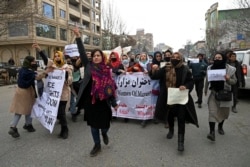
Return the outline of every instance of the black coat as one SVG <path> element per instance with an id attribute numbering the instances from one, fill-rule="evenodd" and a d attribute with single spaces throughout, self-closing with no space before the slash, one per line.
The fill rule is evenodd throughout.
<path id="1" fill-rule="evenodd" d="M 95 128 L 101 129 L 105 128 L 109 128 L 112 117 L 111 104 L 114 108 L 117 105 L 115 97 L 110 97 L 109 99 L 100 101 L 101 100 L 96 100 L 96 103 L 92 104 L 91 102 L 92 96 L 91 97 L 92 78 L 90 66 L 90 63 L 87 57 L 81 38 L 76 38 L 76 40 L 81 61 L 84 67 L 84 77 L 81 81 L 81 83 L 77 97 L 76 104 L 79 107 L 83 107 L 85 111 L 84 119 L 86 120 L 88 125 Z"/>
<path id="2" fill-rule="evenodd" d="M 194 85 L 194 84 L 191 72 L 187 66 L 183 65 L 179 70 L 181 70 L 177 76 L 176 74 L 177 79 L 177 85 L 178 83 L 178 79 L 180 84 L 175 86 L 178 87 L 181 85 L 185 85 L 188 90 L 189 88 L 189 99 L 186 105 L 185 104 L 185 108 L 188 114 L 186 114 L 186 122 L 192 123 L 198 127 L 199 127 L 198 122 L 196 111 L 192 97 L 190 94 L 193 89 Z M 159 80 L 160 86 L 160 93 L 157 100 L 156 104 L 155 113 L 155 117 L 160 120 L 166 121 L 169 110 L 168 111 L 167 101 L 167 97 L 166 78 L 166 67 L 162 67 L 161 69 L 152 73 L 152 71 L 149 71 L 149 75 L 151 79 L 154 79 Z"/>

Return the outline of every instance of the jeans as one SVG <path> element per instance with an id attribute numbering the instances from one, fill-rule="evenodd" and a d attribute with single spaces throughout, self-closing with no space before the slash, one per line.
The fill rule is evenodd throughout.
<path id="1" fill-rule="evenodd" d="M 22 115 L 20 114 L 15 114 L 13 119 L 11 123 L 11 127 L 16 127 Z M 25 115 L 25 124 L 27 125 L 32 124 L 32 117 L 29 115 Z"/>
<path id="2" fill-rule="evenodd" d="M 91 131 L 93 139 L 95 144 L 100 144 L 101 143 L 100 138 L 100 129 L 95 128 L 91 127 Z M 102 134 L 107 134 L 107 133 L 109 129 L 101 129 Z"/>
<path id="3" fill-rule="evenodd" d="M 71 92 L 70 104 L 70 108 L 69 109 L 71 114 L 75 114 L 76 112 L 76 102 L 74 94 Z"/>

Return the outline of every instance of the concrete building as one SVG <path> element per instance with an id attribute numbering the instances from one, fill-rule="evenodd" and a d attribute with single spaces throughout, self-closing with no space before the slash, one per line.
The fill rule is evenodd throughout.
<path id="1" fill-rule="evenodd" d="M 146 33 L 145 34 L 144 29 L 137 29 L 136 35 L 132 35 L 132 36 L 137 42 L 135 46 L 133 46 L 132 51 L 136 53 L 145 52 L 153 52 L 154 50 L 153 34 L 151 33 Z"/>
<path id="2" fill-rule="evenodd" d="M 6 23 L 8 26 L 5 34 L 0 35 L 0 62 L 7 62 L 12 57 L 16 63 L 16 65 L 20 65 L 20 60 L 28 55 L 32 55 L 39 59 L 34 48 L 31 47 L 33 42 L 37 42 L 41 47 L 49 56 L 53 55 L 54 51 L 59 50 L 63 51 L 66 44 L 74 43 L 75 38 L 71 30 L 76 25 L 78 26 L 82 34 L 82 38 L 84 41 L 84 45 L 87 50 L 91 50 L 95 48 L 101 48 L 101 0 L 32 0 L 34 1 L 27 0 L 26 3 L 33 6 L 32 13 L 26 18 L 16 20 L 12 19 L 11 22 L 6 18 Z M 34 4 L 30 4 L 31 1 Z"/>

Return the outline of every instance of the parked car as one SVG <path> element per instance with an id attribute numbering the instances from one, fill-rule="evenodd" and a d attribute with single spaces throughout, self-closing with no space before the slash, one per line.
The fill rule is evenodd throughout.
<path id="1" fill-rule="evenodd" d="M 245 79 L 245 81 L 246 83 L 244 88 L 239 88 L 242 89 L 249 89 L 250 91 L 250 49 L 245 49 L 247 50 L 238 50 L 234 51 L 237 55 L 237 60 L 241 63 L 243 72 Z"/>

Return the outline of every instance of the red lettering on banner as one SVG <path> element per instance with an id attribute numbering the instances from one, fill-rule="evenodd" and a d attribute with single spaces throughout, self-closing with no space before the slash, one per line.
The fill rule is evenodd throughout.
<path id="1" fill-rule="evenodd" d="M 127 107 L 128 106 L 124 103 L 120 103 L 119 106 L 123 107 Z"/>
<path id="2" fill-rule="evenodd" d="M 147 112 L 139 111 L 136 113 L 140 116 L 147 116 L 145 115 L 153 116 L 153 112 L 149 111 Z"/>
<path id="3" fill-rule="evenodd" d="M 123 110 L 121 109 L 120 108 L 119 113 L 124 114 L 128 114 L 130 112 L 127 110 Z"/>

